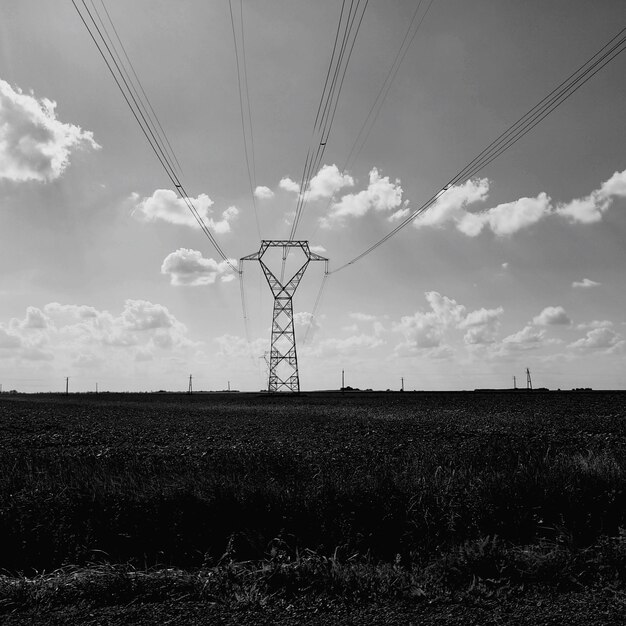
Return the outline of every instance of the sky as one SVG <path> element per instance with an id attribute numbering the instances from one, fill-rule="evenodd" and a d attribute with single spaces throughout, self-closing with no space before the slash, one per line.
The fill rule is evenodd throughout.
<path id="1" fill-rule="evenodd" d="M 246 334 L 238 279 L 193 219 L 148 144 L 71 1 L 3 0 L 0 8 L 0 382 L 4 391 L 62 391 L 69 376 L 70 391 L 186 390 L 192 374 L 194 390 L 265 389 L 273 300 L 257 263 L 246 261 L 243 284 L 248 316 Z M 430 390 L 505 388 L 524 386 L 528 367 L 535 387 L 626 389 L 626 55 L 620 55 L 510 149 L 474 177 L 449 189 L 430 209 L 365 258 L 327 278 L 316 317 L 311 316 L 324 273 L 324 263 L 311 263 L 293 299 L 302 390 L 339 388 L 343 369 L 347 386 L 364 388 Z M 350 60 L 323 161 L 311 181 L 297 235 L 330 261 L 331 272 L 366 249 L 441 188 L 494 139 L 614 36 L 626 23 L 624 0 L 582 1 L 434 0 L 396 75 L 365 144 L 347 168 L 343 167 L 393 62 L 418 2 L 369 0 Z M 340 0 L 232 0 L 235 25 L 244 29 L 250 111 L 254 185 L 247 173 L 238 85 L 237 59 L 228 1 L 104 0 L 107 9 L 181 165 L 181 181 L 229 260 L 257 252 L 261 240 L 289 237 L 305 161 L 341 10 Z"/>

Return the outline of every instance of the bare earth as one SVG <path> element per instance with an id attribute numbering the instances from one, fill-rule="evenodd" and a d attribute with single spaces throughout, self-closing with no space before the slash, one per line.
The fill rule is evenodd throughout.
<path id="1" fill-rule="evenodd" d="M 626 623 L 626 594 L 607 591 L 587 591 L 555 595 L 534 593 L 500 600 L 478 600 L 471 602 L 438 601 L 434 602 L 354 605 L 336 604 L 274 606 L 251 609 L 232 609 L 217 605 L 181 602 L 164 604 L 158 603 L 103 607 L 66 607 L 42 613 L 29 612 L 5 616 L 3 624 L 7 626 L 59 626 L 63 625 L 112 626 L 130 624 L 145 626 L 156 624 L 164 625 L 259 625 L 296 626 L 302 624 L 314 626 L 362 626 L 371 624 L 429 626 L 449 625 L 454 626 L 486 625 L 553 626 L 595 626 L 622 625 Z"/>

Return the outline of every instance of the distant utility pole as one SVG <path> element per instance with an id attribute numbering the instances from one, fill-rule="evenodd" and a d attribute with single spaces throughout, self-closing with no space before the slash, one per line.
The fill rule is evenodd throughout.
<path id="1" fill-rule="evenodd" d="M 66 377 L 66 388 L 65 392 L 67 396 L 69 393 L 69 377 Z"/>
<path id="2" fill-rule="evenodd" d="M 513 379 L 514 385 L 514 389 L 517 389 L 516 381 L 516 377 L 514 374 Z"/>
<path id="3" fill-rule="evenodd" d="M 97 395 L 98 392 L 98 383 L 96 382 L 95 387 L 95 391 Z"/>
<path id="4" fill-rule="evenodd" d="M 345 370 L 342 369 L 342 381 L 341 388 L 344 389 L 345 387 Z"/>
<path id="5" fill-rule="evenodd" d="M 529 369 L 530 368 L 526 368 L 527 382 L 527 390 L 532 390 L 532 384 L 531 375 Z"/>
<path id="6" fill-rule="evenodd" d="M 193 391 L 192 390 L 192 376 L 191 373 L 189 377 L 188 394 L 191 395 Z"/>
<path id="7" fill-rule="evenodd" d="M 405 378 L 401 377 L 401 391 L 405 392 L 404 391 L 404 379 Z"/>
<path id="8" fill-rule="evenodd" d="M 230 382 L 229 380 L 228 382 L 228 392 L 229 392 L 231 391 Z"/>

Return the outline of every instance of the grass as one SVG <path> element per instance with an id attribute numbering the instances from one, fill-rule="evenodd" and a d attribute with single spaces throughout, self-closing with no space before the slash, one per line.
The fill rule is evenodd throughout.
<path id="1" fill-rule="evenodd" d="M 405 567 L 397 563 L 376 563 L 360 558 L 341 561 L 335 557 L 324 557 L 309 551 L 294 558 L 280 548 L 276 548 L 263 562 L 239 562 L 226 560 L 220 564 L 191 571 L 174 568 L 139 570 L 129 565 L 98 564 L 79 568 L 70 566 L 31 578 L 0 576 L 0 613 L 81 604 L 102 606 L 140 602 L 194 602 L 217 603 L 234 608 L 252 608 L 307 599 L 309 604 L 317 600 L 346 602 L 433 601 L 453 597 L 457 600 L 501 597 L 517 593 L 520 588 L 549 589 L 559 591 L 575 591 L 580 589 L 623 590 L 626 579 L 626 541 L 623 534 L 584 549 L 572 550 L 558 544 L 518 547 L 507 545 L 496 537 L 467 542 L 424 567 Z"/>
<path id="2" fill-rule="evenodd" d="M 625 552 L 621 529 L 626 527 L 626 443 L 622 395 L 545 394 L 534 396 L 393 394 L 367 398 L 319 397 L 275 404 L 242 395 L 236 399 L 133 396 L 2 399 L 0 446 L 0 568 L 8 574 L 0 586 L 6 603 L 49 601 L 57 580 L 72 598 L 106 591 L 105 597 L 145 596 L 165 584 L 171 593 L 219 599 L 237 596 L 255 603 L 274 594 L 302 593 L 302 589 L 343 596 L 435 593 L 434 589 L 468 589 L 471 585 L 578 584 L 624 584 Z"/>

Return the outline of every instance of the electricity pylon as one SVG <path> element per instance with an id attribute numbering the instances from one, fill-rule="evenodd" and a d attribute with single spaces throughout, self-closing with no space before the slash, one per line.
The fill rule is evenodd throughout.
<path id="1" fill-rule="evenodd" d="M 308 266 L 311 261 L 324 261 L 326 274 L 328 270 L 328 259 L 311 251 L 307 241 L 299 240 L 263 240 L 258 252 L 240 258 L 240 275 L 243 270 L 243 261 L 258 261 L 274 297 L 272 328 L 269 364 L 268 391 L 273 392 L 284 390 L 298 393 L 300 389 L 292 299 Z M 267 251 L 273 248 L 282 248 L 282 255 L 284 260 L 291 248 L 299 248 L 304 255 L 304 261 L 291 277 L 283 283 L 271 270 L 263 259 Z"/>

